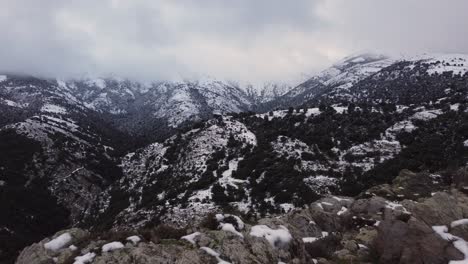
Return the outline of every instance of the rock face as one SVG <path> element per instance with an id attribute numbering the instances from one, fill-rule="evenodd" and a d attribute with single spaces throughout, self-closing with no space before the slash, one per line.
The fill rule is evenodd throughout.
<path id="1" fill-rule="evenodd" d="M 280 217 L 251 220 L 245 223 L 240 217 L 228 214 L 220 214 L 208 217 L 202 225 L 181 230 L 161 226 L 151 230 L 114 231 L 110 233 L 92 233 L 79 229 L 71 229 L 59 232 L 50 239 L 45 239 L 24 249 L 16 261 L 17 264 L 80 263 L 180 263 L 335 263 L 447 263 L 453 260 L 463 260 L 465 257 L 459 246 L 468 239 L 468 232 L 465 225 L 468 221 L 468 196 L 456 190 L 446 192 L 439 192 L 428 198 L 422 198 L 418 201 L 406 200 L 398 203 L 376 196 L 356 200 L 352 198 L 332 196 L 320 199 L 301 210 L 295 210 Z M 77 262 L 86 258 L 89 262 Z"/>
<path id="2" fill-rule="evenodd" d="M 384 219 L 379 226 L 379 234 L 375 243 L 376 249 L 380 256 L 379 261 L 382 263 L 446 263 L 450 260 L 457 260 L 464 259 L 463 254 L 454 248 L 451 241 L 444 240 L 438 233 L 433 231 L 435 226 L 451 226 L 454 221 L 467 218 L 468 214 L 467 208 L 468 204 L 468 197 L 456 191 L 449 193 L 437 193 L 432 197 L 422 202 L 406 201 L 402 203 L 411 214 L 410 219 L 404 219 L 393 214 L 385 214 Z M 458 236 L 464 240 L 468 239 L 465 233 L 461 232 Z"/>

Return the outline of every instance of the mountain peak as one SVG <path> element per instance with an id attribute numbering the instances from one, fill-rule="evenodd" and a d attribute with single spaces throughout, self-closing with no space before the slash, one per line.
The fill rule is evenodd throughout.
<path id="1" fill-rule="evenodd" d="M 369 52 L 365 53 L 361 53 L 348 56 L 339 61 L 333 65 L 333 67 L 338 68 L 351 67 L 349 66 L 361 65 L 383 60 L 390 59 L 390 56 L 385 55 L 376 53 L 372 53 Z"/>

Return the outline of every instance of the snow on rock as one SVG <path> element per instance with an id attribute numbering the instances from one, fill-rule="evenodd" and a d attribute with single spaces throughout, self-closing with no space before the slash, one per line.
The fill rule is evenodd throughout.
<path id="1" fill-rule="evenodd" d="M 195 237 L 199 236 L 202 233 L 198 232 L 194 232 L 194 233 L 184 236 L 181 237 L 181 239 L 187 240 L 189 242 L 194 245 L 195 245 Z"/>
<path id="2" fill-rule="evenodd" d="M 362 244 L 358 244 L 358 247 L 361 249 L 369 249 L 366 245 Z"/>
<path id="3" fill-rule="evenodd" d="M 2 82 L 6 80 L 7 80 L 7 76 L 3 75 L 0 75 L 0 82 Z"/>
<path id="4" fill-rule="evenodd" d="M 69 248 L 70 250 L 74 251 L 78 249 L 75 245 L 70 245 Z"/>
<path id="5" fill-rule="evenodd" d="M 303 238 L 302 239 L 304 243 L 312 243 L 320 239 L 316 237 L 305 237 Z"/>
<path id="6" fill-rule="evenodd" d="M 418 112 L 414 114 L 411 118 L 412 119 L 426 121 L 433 119 L 442 114 L 442 111 L 439 109 L 435 109 L 433 110 L 427 110 Z"/>
<path id="7" fill-rule="evenodd" d="M 453 242 L 454 247 L 461 252 L 464 256 L 464 260 L 453 260 L 448 263 L 451 264 L 468 264 L 468 245 L 466 241 L 460 238 L 460 239 Z"/>
<path id="8" fill-rule="evenodd" d="M 287 213 L 293 210 L 296 207 L 293 204 L 289 203 L 281 203 L 283 204 L 279 204 L 280 208 L 286 213 Z"/>
<path id="9" fill-rule="evenodd" d="M 69 244 L 72 239 L 72 236 L 68 233 L 64 233 L 48 242 L 44 244 L 44 248 L 49 250 L 56 251 L 60 249 L 61 249 Z"/>
<path id="10" fill-rule="evenodd" d="M 92 263 L 92 262 L 96 255 L 95 253 L 90 252 L 82 256 L 75 257 L 75 260 L 73 264 L 83 264 Z"/>
<path id="11" fill-rule="evenodd" d="M 252 227 L 250 231 L 250 235 L 256 237 L 262 237 L 266 239 L 273 247 L 282 247 L 282 246 L 287 244 L 291 241 L 292 237 L 288 229 L 280 224 L 279 229 L 272 229 L 269 227 L 265 225 L 257 225 Z"/>
<path id="12" fill-rule="evenodd" d="M 117 249 L 124 248 L 124 245 L 120 242 L 110 242 L 112 243 L 108 243 L 102 246 L 102 252 L 109 252 Z"/>
<path id="13" fill-rule="evenodd" d="M 343 201 L 348 202 L 350 202 L 353 201 L 347 198 L 343 198 L 335 196 L 330 197 L 333 199 L 334 199 L 339 202 Z"/>
<path id="14" fill-rule="evenodd" d="M 340 209 L 341 210 L 337 212 L 337 215 L 341 215 L 347 212 L 349 210 L 345 207 L 343 207 Z"/>
<path id="15" fill-rule="evenodd" d="M 454 247 L 461 252 L 464 256 L 464 260 L 453 260 L 448 263 L 450 264 L 468 264 L 468 246 L 467 242 L 463 239 L 457 236 L 451 235 L 453 234 L 448 233 L 448 229 L 447 226 L 433 226 L 432 228 L 435 232 L 437 234 L 443 239 L 447 241 L 452 242 Z M 466 219 L 463 219 L 452 222 L 452 226 L 455 222 L 455 226 L 465 222 Z"/>
<path id="16" fill-rule="evenodd" d="M 235 215 L 229 214 L 216 214 L 216 216 L 215 216 L 218 222 L 222 223 L 226 217 L 231 217 L 235 219 L 237 224 L 237 228 L 240 230 L 243 230 L 245 226 L 244 222 L 241 219 L 241 218 Z"/>
<path id="17" fill-rule="evenodd" d="M 136 245 L 137 244 L 141 241 L 141 238 L 138 236 L 134 235 L 134 236 L 127 237 L 126 240 L 131 242 Z"/>
<path id="18" fill-rule="evenodd" d="M 220 226 L 221 230 L 228 232 L 230 232 L 236 235 L 237 235 L 242 238 L 244 237 L 242 233 L 238 232 L 235 228 L 231 223 L 221 223 Z"/>
<path id="19" fill-rule="evenodd" d="M 302 238 L 303 242 L 306 243 L 312 243 L 323 238 L 327 237 L 330 234 L 327 232 L 322 232 L 321 236 L 319 237 L 306 237 Z"/>
<path id="20" fill-rule="evenodd" d="M 463 143 L 464 146 L 467 147 L 468 147 L 468 140 L 465 140 Z"/>
<path id="21" fill-rule="evenodd" d="M 215 251 L 212 249 L 208 247 L 201 247 L 200 249 L 204 251 L 208 254 L 214 257 L 215 257 L 218 262 L 218 264 L 229 264 L 229 262 L 225 261 L 220 258 L 220 254 Z"/>
<path id="22" fill-rule="evenodd" d="M 459 220 L 453 221 L 450 226 L 452 227 L 450 228 L 452 228 L 463 225 L 468 225 L 468 219 L 461 219 Z"/>
<path id="23" fill-rule="evenodd" d="M 401 211 L 405 213 L 409 213 L 409 211 L 402 205 L 397 203 L 386 201 L 386 208 L 388 208 L 394 211 L 396 210 L 397 211 Z"/>
<path id="24" fill-rule="evenodd" d="M 453 241 L 458 239 L 459 238 L 449 233 L 448 234 L 448 230 L 447 226 L 432 226 L 432 228 L 435 232 L 436 233 L 443 239 L 447 241 Z"/>

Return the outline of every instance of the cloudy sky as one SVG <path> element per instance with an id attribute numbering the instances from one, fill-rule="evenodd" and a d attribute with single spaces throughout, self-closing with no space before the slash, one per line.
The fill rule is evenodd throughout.
<path id="1" fill-rule="evenodd" d="M 430 52 L 468 53 L 468 1 L 464 0 L 237 0 L 26 0 L 0 0 L 0 71 L 29 73 L 37 75 L 66 78 L 87 75 L 113 75 L 127 78 L 148 80 L 171 79 L 208 75 L 219 78 L 254 82 L 295 80 L 304 75 L 311 75 L 347 55 L 367 51 L 395 54 L 408 54 Z"/>

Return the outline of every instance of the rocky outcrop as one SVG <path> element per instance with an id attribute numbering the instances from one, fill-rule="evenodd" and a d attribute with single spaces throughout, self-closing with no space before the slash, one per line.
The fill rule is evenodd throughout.
<path id="1" fill-rule="evenodd" d="M 464 255 L 453 246 L 452 239 L 446 240 L 433 229 L 439 226 L 451 226 L 454 221 L 467 218 L 468 197 L 457 191 L 453 191 L 449 193 L 445 192 L 436 193 L 432 197 L 420 202 L 406 200 L 402 203 L 404 207 L 412 215 L 407 219 L 403 219 L 391 214 L 385 214 L 384 219 L 378 228 L 379 234 L 375 242 L 377 252 L 380 256 L 379 261 L 382 263 L 447 263 L 451 260 L 459 260 L 464 259 Z M 464 232 L 461 232 L 457 235 L 464 240 L 468 239 Z"/>
<path id="2" fill-rule="evenodd" d="M 359 196 L 364 197 L 371 195 L 376 195 L 392 200 L 417 199 L 430 197 L 433 192 L 442 190 L 442 176 L 438 174 L 432 174 L 425 172 L 415 173 L 405 169 L 399 172 L 399 174 L 392 182 L 392 184 L 385 184 L 374 186 Z M 461 182 L 463 178 L 463 174 L 461 171 L 457 174 L 457 178 Z"/>
<path id="3" fill-rule="evenodd" d="M 65 263 L 70 258 L 75 255 L 74 251 L 77 249 L 75 245 L 77 245 L 89 238 L 90 234 L 88 231 L 76 228 L 72 228 L 72 229 L 61 231 L 55 234 L 51 239 L 47 238 L 24 249 L 20 254 L 16 262 L 19 264 L 28 264 L 35 263 L 40 264 Z"/>
<path id="4" fill-rule="evenodd" d="M 466 259 L 459 245 L 465 245 L 468 237 L 468 196 L 457 190 L 434 193 L 431 197 L 417 200 L 405 200 L 399 203 L 376 196 L 359 199 L 332 196 L 320 199 L 302 210 L 293 211 L 280 217 L 266 218 L 250 223 L 244 223 L 240 217 L 228 214 L 212 216 L 209 220 L 214 224 L 180 230 L 167 227 L 159 227 L 148 232 L 140 230 L 93 234 L 80 229 L 72 229 L 59 232 L 50 239 L 45 239 L 24 249 L 17 260 L 16 264 L 81 263 L 252 263 L 420 263 L 447 263 L 452 260 L 461 260 Z"/>

